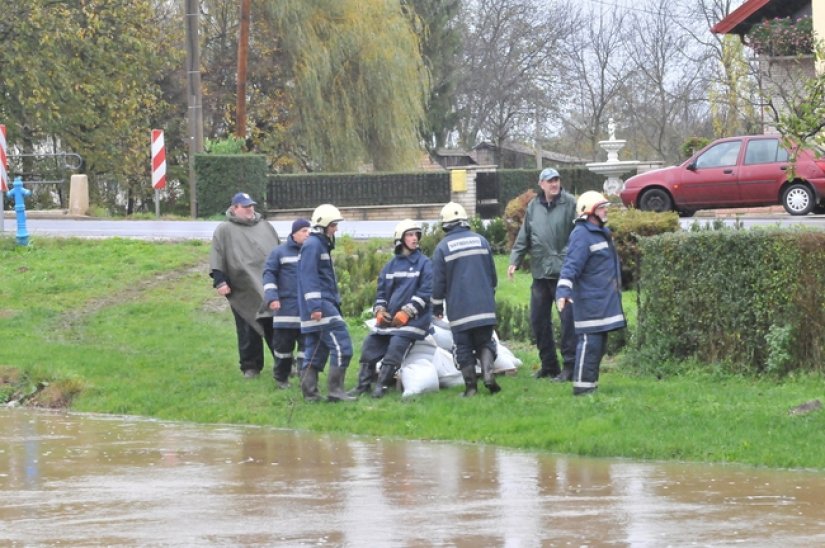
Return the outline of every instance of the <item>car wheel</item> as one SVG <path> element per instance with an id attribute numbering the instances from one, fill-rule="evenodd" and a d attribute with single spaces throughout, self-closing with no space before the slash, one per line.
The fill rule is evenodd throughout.
<path id="1" fill-rule="evenodd" d="M 814 193 L 807 185 L 800 183 L 794 183 L 787 187 L 782 196 L 782 204 L 787 213 L 791 215 L 806 215 L 812 211 L 816 204 Z"/>
<path id="2" fill-rule="evenodd" d="M 662 212 L 669 211 L 673 209 L 672 201 L 669 194 L 662 189 L 654 188 L 645 191 L 639 199 L 639 209 L 646 211 Z"/>

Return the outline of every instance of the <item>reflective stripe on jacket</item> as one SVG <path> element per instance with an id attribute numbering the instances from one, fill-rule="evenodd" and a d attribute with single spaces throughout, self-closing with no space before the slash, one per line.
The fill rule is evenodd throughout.
<path id="1" fill-rule="evenodd" d="M 406 305 L 412 305 L 416 311 L 416 316 L 409 321 L 407 325 L 400 327 L 375 328 L 377 333 L 398 335 L 417 340 L 423 339 L 429 332 L 432 316 L 431 298 L 433 277 L 432 264 L 429 258 L 418 250 L 408 255 L 398 254 L 385 265 L 378 277 L 376 297 L 374 308 L 384 307 L 392 317 Z"/>
<path id="2" fill-rule="evenodd" d="M 300 313 L 298 303 L 298 291 L 297 268 L 298 260 L 301 248 L 290 235 L 285 243 L 275 248 L 270 254 L 265 265 L 263 273 L 264 300 L 267 306 L 274 301 L 280 301 L 280 308 L 273 312 L 273 327 L 278 328 L 300 328 Z"/>
<path id="3" fill-rule="evenodd" d="M 298 300 L 301 319 L 301 328 L 302 332 L 322 331 L 330 324 L 344 321 L 340 313 L 340 299 L 331 254 L 333 244 L 323 232 L 313 231 L 301 247 L 298 264 Z M 313 311 L 322 311 L 322 317 L 320 321 L 311 320 L 310 316 Z"/>
<path id="4" fill-rule="evenodd" d="M 574 230 L 571 234 L 567 254 L 556 290 L 556 299 L 568 298 L 573 300 L 574 327 L 577 333 L 590 333 L 611 331 L 625 327 L 626 322 L 621 303 L 621 275 L 618 255 L 615 250 L 610 230 L 605 227 L 600 227 L 584 220 L 576 221 Z"/>
<path id="5" fill-rule="evenodd" d="M 436 247 L 433 257 L 433 290 L 432 295 L 433 313 L 437 314 L 446 304 L 446 311 L 452 331 L 464 331 L 476 327 L 496 324 L 495 289 L 497 285 L 497 279 L 492 250 L 488 241 L 483 237 L 471 231 L 466 227 L 457 227 L 450 231 Z"/>

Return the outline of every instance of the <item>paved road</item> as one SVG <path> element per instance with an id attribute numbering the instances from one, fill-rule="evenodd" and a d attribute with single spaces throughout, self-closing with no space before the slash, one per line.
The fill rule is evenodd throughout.
<path id="1" fill-rule="evenodd" d="M 219 221 L 116 220 L 82 219 L 29 218 L 25 224 L 30 237 L 39 235 L 102 238 L 116 236 L 129 238 L 167 240 L 193 239 L 210 240 Z M 397 221 L 393 220 L 381 221 L 345 221 L 339 224 L 339 234 L 349 235 L 355 238 L 391 237 Z M 288 235 L 291 226 L 291 221 L 270 221 L 280 236 Z M 17 227 L 16 220 L 6 218 L 4 222 L 4 231 L 11 235 L 15 234 Z"/>
<path id="2" fill-rule="evenodd" d="M 27 218 L 27 229 L 30 235 L 67 236 L 92 238 L 119 237 L 155 240 L 170 240 L 193 239 L 210 240 L 219 221 L 118 220 L 56 218 L 35 218 Z M 702 225 L 720 220 L 729 226 L 738 222 L 747 228 L 759 225 L 777 225 L 786 226 L 801 224 L 825 229 L 825 215 L 810 215 L 802 217 L 795 217 L 782 213 L 761 214 L 757 213 L 747 213 L 740 215 L 733 214 L 722 216 L 700 216 L 680 220 L 682 228 L 688 228 L 695 223 Z M 361 239 L 375 237 L 391 237 L 397 220 L 374 221 L 346 220 L 340 224 L 339 233 Z M 287 235 L 290 229 L 291 221 L 270 221 L 280 235 Z M 16 231 L 16 222 L 13 217 L 3 220 L 3 231 L 8 235 L 14 235 Z M 432 224 L 437 221 L 430 220 L 425 222 Z"/>

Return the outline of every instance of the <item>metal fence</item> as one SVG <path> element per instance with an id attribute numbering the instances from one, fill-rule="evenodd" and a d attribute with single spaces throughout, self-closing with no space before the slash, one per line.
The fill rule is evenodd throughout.
<path id="1" fill-rule="evenodd" d="M 344 207 L 417 204 L 422 203 L 444 203 L 450 201 L 450 183 L 449 172 L 419 172 L 413 173 L 321 174 L 273 175 L 268 176 L 268 188 L 267 203 L 271 209 L 294 209 L 312 207 L 322 203 L 332 203 L 340 207 Z"/>

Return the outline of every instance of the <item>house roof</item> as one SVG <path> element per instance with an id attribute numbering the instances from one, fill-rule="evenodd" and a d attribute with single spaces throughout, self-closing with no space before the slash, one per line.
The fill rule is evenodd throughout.
<path id="1" fill-rule="evenodd" d="M 570 164 L 582 164 L 587 162 L 588 160 L 553 151 L 542 150 L 542 158 L 556 162 Z M 535 149 L 531 147 L 511 142 L 506 142 L 501 145 L 502 149 L 516 152 L 527 155 L 535 155 Z M 481 148 L 489 148 L 494 149 L 497 147 L 491 142 L 483 141 L 474 147 L 474 151 Z"/>
<path id="2" fill-rule="evenodd" d="M 746 0 L 744 3 L 726 17 L 710 28 L 712 32 L 718 34 L 735 34 L 744 35 L 756 24 L 765 19 L 779 17 L 786 17 L 794 14 L 804 7 L 810 5 L 813 0 Z"/>

